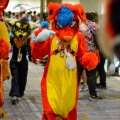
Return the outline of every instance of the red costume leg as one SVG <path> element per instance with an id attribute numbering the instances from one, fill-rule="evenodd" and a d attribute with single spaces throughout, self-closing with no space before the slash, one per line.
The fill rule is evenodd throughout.
<path id="1" fill-rule="evenodd" d="M 43 113 L 42 118 L 42 120 L 56 120 L 56 116 L 53 112 L 51 113 Z"/>
<path id="2" fill-rule="evenodd" d="M 62 120 L 77 120 L 77 112 L 76 105 L 70 113 L 69 111 L 68 117 Z"/>
<path id="3" fill-rule="evenodd" d="M 77 107 L 78 95 L 79 95 L 78 92 L 78 88 L 77 86 L 76 94 L 76 103 L 74 107 L 69 113 L 67 118 L 63 119 L 64 120 L 77 120 Z M 77 84 L 78 87 L 78 82 L 76 80 Z"/>
<path id="4" fill-rule="evenodd" d="M 56 120 L 56 116 L 53 111 L 48 101 L 47 96 L 47 90 L 46 85 L 46 81 L 43 77 L 41 84 L 42 97 L 43 111 L 44 111 L 42 116 L 42 120 Z"/>

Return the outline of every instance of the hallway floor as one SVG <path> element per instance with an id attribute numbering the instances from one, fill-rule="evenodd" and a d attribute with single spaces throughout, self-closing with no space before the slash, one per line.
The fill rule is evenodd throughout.
<path id="1" fill-rule="evenodd" d="M 28 80 L 26 88 L 25 95 L 20 102 L 15 105 L 12 105 L 10 101 L 9 92 L 10 90 L 11 80 L 6 80 L 4 83 L 4 97 L 5 103 L 3 107 L 4 112 L 4 117 L 2 118 L 0 118 L 0 120 L 41 120 L 42 112 L 41 96 L 40 91 L 40 81 L 43 74 L 44 65 L 43 67 L 42 64 L 36 65 L 30 62 L 29 63 L 29 67 Z M 97 89 L 99 95 L 103 97 L 103 99 L 101 100 L 93 101 L 89 101 L 89 95 L 88 91 L 83 92 L 79 92 L 78 109 L 78 120 L 120 120 L 120 77 L 115 77 L 109 76 L 111 77 L 107 77 L 107 89 L 101 90 L 102 89 Z"/>

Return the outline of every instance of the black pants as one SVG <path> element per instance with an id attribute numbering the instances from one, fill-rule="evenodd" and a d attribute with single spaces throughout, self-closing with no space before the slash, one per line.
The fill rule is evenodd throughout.
<path id="1" fill-rule="evenodd" d="M 106 86 L 106 73 L 104 68 L 105 62 L 105 58 L 101 52 L 100 53 L 100 62 L 97 67 L 98 72 L 100 79 L 100 85 L 104 86 L 105 88 Z"/>
<path id="2" fill-rule="evenodd" d="M 89 93 L 91 96 L 97 96 L 96 88 L 95 84 L 96 86 L 96 75 L 97 69 L 95 67 L 95 69 L 88 71 L 86 68 L 87 81 L 88 85 Z"/>
<path id="3" fill-rule="evenodd" d="M 28 61 L 26 60 L 18 62 L 15 60 L 11 59 L 10 64 L 10 68 L 12 77 L 11 82 L 11 89 L 9 95 L 9 96 L 13 96 L 12 97 L 14 96 L 21 97 L 25 94 L 24 93 L 27 81 L 28 67 Z"/>
<path id="4" fill-rule="evenodd" d="M 96 79 L 96 74 L 97 70 L 95 67 L 95 69 L 88 71 L 86 68 L 87 82 L 90 96 L 94 96 L 92 95 L 97 96 L 96 87 L 95 85 L 96 81 L 95 83 Z M 84 69 L 82 65 L 77 61 L 78 75 L 78 84 L 79 86 L 81 76 L 82 74 L 83 69 Z"/>

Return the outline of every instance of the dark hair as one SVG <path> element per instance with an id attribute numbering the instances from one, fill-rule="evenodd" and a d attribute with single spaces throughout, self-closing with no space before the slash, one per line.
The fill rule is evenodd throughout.
<path id="1" fill-rule="evenodd" d="M 93 21 L 93 14 L 89 12 L 86 13 L 86 18 L 89 20 Z"/>
<path id="2" fill-rule="evenodd" d="M 99 17 L 97 12 L 91 12 L 93 15 L 93 22 L 99 23 L 98 22 Z"/>
<path id="3" fill-rule="evenodd" d="M 22 18 L 18 21 L 22 24 L 28 24 L 28 22 L 29 22 L 27 17 L 24 17 Z"/>
<path id="4" fill-rule="evenodd" d="M 34 11 L 33 14 L 36 14 L 36 11 Z"/>
<path id="5" fill-rule="evenodd" d="M 88 12 L 87 11 L 86 16 L 87 19 L 92 21 L 98 23 L 98 13 L 96 12 Z"/>

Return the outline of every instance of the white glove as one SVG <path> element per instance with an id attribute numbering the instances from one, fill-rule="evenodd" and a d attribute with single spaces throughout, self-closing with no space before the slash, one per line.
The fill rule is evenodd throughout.
<path id="1" fill-rule="evenodd" d="M 42 42 L 49 38 L 52 38 L 53 34 L 55 34 L 55 32 L 51 30 L 45 29 L 39 33 L 37 37 L 33 34 L 31 36 L 33 42 Z"/>

